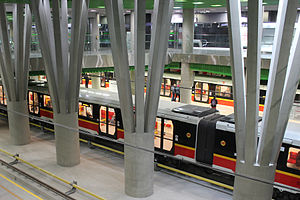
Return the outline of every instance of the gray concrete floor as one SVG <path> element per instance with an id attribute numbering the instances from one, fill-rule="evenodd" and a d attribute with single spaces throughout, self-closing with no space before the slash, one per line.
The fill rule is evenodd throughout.
<path id="1" fill-rule="evenodd" d="M 103 150 L 89 149 L 86 144 L 81 144 L 81 163 L 77 166 L 69 168 L 61 167 L 56 164 L 55 153 L 54 139 L 53 135 L 42 132 L 36 129 L 31 129 L 32 135 L 32 142 L 24 146 L 14 146 L 9 143 L 8 127 L 6 122 L 0 121 L 0 148 L 14 154 L 19 153 L 21 158 L 55 174 L 69 181 L 76 180 L 80 186 L 100 196 L 105 199 L 118 200 L 124 200 L 135 199 L 125 195 L 124 190 L 124 161 L 122 157 L 113 153 Z M 227 200 L 232 199 L 232 196 L 218 191 L 213 190 L 208 188 L 158 171 L 154 176 L 154 194 L 144 200 L 170 200 L 176 199 L 194 200 Z M 17 167 L 59 189 L 64 192 L 69 190 L 70 186 L 65 185 L 34 169 L 23 164 L 16 164 Z M 95 199 L 81 192 L 76 192 L 73 197 L 77 199 Z M 9 161 L 14 160 L 0 153 L 0 158 Z M 3 199 L 0 192 L 0 199 Z"/>

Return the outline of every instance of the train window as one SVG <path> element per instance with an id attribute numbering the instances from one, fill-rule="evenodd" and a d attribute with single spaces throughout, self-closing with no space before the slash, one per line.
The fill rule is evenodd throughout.
<path id="1" fill-rule="evenodd" d="M 106 82 L 105 73 L 103 72 L 100 73 L 101 87 L 105 87 Z"/>
<path id="2" fill-rule="evenodd" d="M 173 145 L 173 128 L 174 128 L 172 120 L 170 120 L 164 119 L 164 130 L 163 139 L 164 137 L 163 144 L 163 149 L 167 151 L 170 151 L 172 149 Z"/>
<path id="3" fill-rule="evenodd" d="M 114 135 L 116 131 L 116 117 L 115 110 L 112 108 L 108 108 L 108 132 L 110 135 Z"/>
<path id="4" fill-rule="evenodd" d="M 231 90 L 230 86 L 226 86 L 218 85 L 216 87 L 216 94 L 217 96 L 231 98 Z"/>
<path id="5" fill-rule="evenodd" d="M 206 101 L 204 102 L 208 101 L 209 87 L 208 83 L 203 83 L 202 92 L 202 101 Z"/>
<path id="6" fill-rule="evenodd" d="M 30 91 L 29 94 L 28 99 L 29 97 L 29 110 L 32 114 L 33 113 L 34 107 L 34 100 L 33 102 L 34 99 L 33 92 Z"/>
<path id="7" fill-rule="evenodd" d="M 4 95 L 3 86 L 0 86 L 0 104 L 4 104 Z"/>
<path id="8" fill-rule="evenodd" d="M 292 146 L 289 150 L 289 152 L 287 162 L 287 167 L 294 169 L 300 170 L 300 149 L 296 148 L 292 148 Z"/>
<path id="9" fill-rule="evenodd" d="M 195 101 L 201 101 L 201 83 L 199 82 L 198 81 L 195 85 L 195 97 L 194 95 Z"/>
<path id="10" fill-rule="evenodd" d="M 36 93 L 34 93 L 34 113 L 37 114 L 39 113 L 39 109 L 38 94 Z"/>
<path id="11" fill-rule="evenodd" d="M 162 80 L 161 88 L 160 95 L 164 95 L 164 86 L 165 84 L 164 83 L 165 79 Z"/>
<path id="12" fill-rule="evenodd" d="M 29 112 L 31 113 L 38 114 L 39 112 L 39 107 L 38 94 L 34 92 L 32 92 L 30 91 L 28 96 L 29 108 Z"/>
<path id="13" fill-rule="evenodd" d="M 171 89 L 171 80 L 170 79 L 166 79 L 165 82 L 165 96 L 170 96 L 171 94 L 170 87 Z"/>
<path id="14" fill-rule="evenodd" d="M 80 102 L 79 105 L 79 115 L 82 116 L 90 118 L 93 118 L 93 106 L 89 104 L 83 103 Z"/>
<path id="15" fill-rule="evenodd" d="M 43 98 L 44 107 L 52 109 L 53 107 L 52 106 L 52 102 L 50 96 L 46 95 L 44 95 Z"/>
<path id="16" fill-rule="evenodd" d="M 106 112 L 107 108 L 105 106 L 101 106 L 100 109 L 100 131 L 103 133 L 107 133 L 106 124 Z"/>
<path id="17" fill-rule="evenodd" d="M 161 127 L 162 119 L 160 118 L 156 118 L 155 129 L 154 145 L 156 148 L 160 148 L 161 146 Z"/>

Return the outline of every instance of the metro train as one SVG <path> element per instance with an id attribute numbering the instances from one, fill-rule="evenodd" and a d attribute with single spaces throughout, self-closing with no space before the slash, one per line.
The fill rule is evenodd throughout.
<path id="1" fill-rule="evenodd" d="M 231 115 L 228 116 L 220 115 L 217 110 L 193 105 L 188 105 L 180 103 L 160 100 L 155 126 L 154 144 L 156 153 L 155 158 L 159 167 L 163 167 L 178 172 L 184 172 L 195 177 L 202 177 L 202 179 L 225 188 L 232 189 L 234 181 L 234 176 L 225 172 L 235 172 L 236 154 L 234 119 Z M 122 120 L 118 97 L 117 93 L 107 91 L 81 88 L 80 92 L 78 116 L 80 129 L 80 136 L 82 140 L 102 145 L 123 152 L 123 146 L 120 141 L 123 141 L 124 133 Z M 300 138 L 297 132 L 297 123 L 289 124 L 281 149 L 277 165 L 273 198 L 276 199 L 300 199 Z M 51 101 L 47 87 L 30 86 L 28 93 L 28 108 L 30 115 L 36 116 L 30 122 L 32 125 L 41 127 L 44 131 L 53 131 L 54 128 L 52 122 L 53 114 Z M 7 117 L 6 108 L 6 100 L 3 88 L 4 87 L 0 86 L 0 114 Z"/>
<path id="2" fill-rule="evenodd" d="M 218 101 L 218 104 L 223 105 L 230 106 L 234 107 L 233 99 L 232 80 L 227 78 L 222 77 L 200 76 L 195 76 L 194 81 L 193 87 L 190 88 L 191 92 L 191 100 L 196 102 L 209 103 L 211 99 L 212 99 L 215 95 Z M 172 73 L 164 73 L 162 81 L 160 95 L 166 97 L 171 97 L 171 87 L 173 84 L 180 85 L 181 78 L 180 74 Z M 112 80 L 113 74 L 112 72 L 101 72 L 101 87 L 107 88 L 111 85 L 108 83 Z M 267 86 L 265 82 L 260 85 L 260 89 L 259 110 L 263 112 Z M 300 100 L 300 90 L 298 89 L 296 93 L 296 100 Z M 85 81 L 83 78 L 82 82 L 84 85 Z M 92 83 L 90 80 L 89 84 L 91 85 Z M 145 77 L 147 77 L 147 72 Z"/>

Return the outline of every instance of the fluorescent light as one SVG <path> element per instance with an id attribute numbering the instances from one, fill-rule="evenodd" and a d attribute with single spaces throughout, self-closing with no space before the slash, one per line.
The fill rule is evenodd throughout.
<path id="1" fill-rule="evenodd" d="M 186 2 L 186 0 L 174 0 L 177 2 Z"/>
<path id="2" fill-rule="evenodd" d="M 174 7 L 174 9 L 181 9 L 181 7 Z"/>
<path id="3" fill-rule="evenodd" d="M 194 5 L 199 5 L 204 4 L 204 2 L 193 2 Z"/>
<path id="4" fill-rule="evenodd" d="M 221 7 L 223 5 L 217 4 L 214 4 L 209 6 L 213 7 Z"/>

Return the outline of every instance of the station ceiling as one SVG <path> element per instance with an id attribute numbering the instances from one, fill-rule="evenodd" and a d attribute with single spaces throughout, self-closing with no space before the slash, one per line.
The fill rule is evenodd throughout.
<path id="1" fill-rule="evenodd" d="M 175 4 L 174 7 L 177 8 L 209 8 L 222 7 L 226 7 L 226 0 L 175 0 Z M 90 8 L 105 8 L 104 5 L 104 0 L 90 0 Z M 133 9 L 134 7 L 134 0 L 123 0 L 124 2 L 124 8 L 127 9 Z M 30 3 L 30 0 L 0 0 L 0 2 L 13 3 Z M 264 4 L 267 5 L 277 5 L 279 0 L 263 0 Z M 146 0 L 146 5 L 147 9 L 152 9 L 154 0 Z M 248 0 L 241 0 L 241 2 L 245 5 L 246 5 Z"/>

